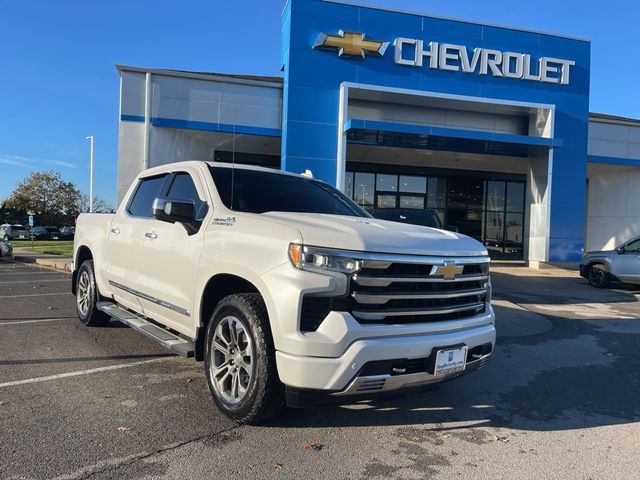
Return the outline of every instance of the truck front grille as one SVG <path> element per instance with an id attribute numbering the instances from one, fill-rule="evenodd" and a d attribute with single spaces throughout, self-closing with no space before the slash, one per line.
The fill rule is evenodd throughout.
<path id="1" fill-rule="evenodd" d="M 488 292 L 488 258 L 429 258 L 422 262 L 413 259 L 409 262 L 374 260 L 364 260 L 362 270 L 352 278 L 350 295 L 352 299 L 351 314 L 361 323 L 418 323 L 458 319 L 475 315 L 484 311 Z M 447 278 L 437 272 L 438 268 L 448 264 L 462 268 L 459 274 Z"/>
<path id="2" fill-rule="evenodd" d="M 362 269 L 351 278 L 349 294 L 344 297 L 320 297 L 308 295 L 304 297 L 301 315 L 301 331 L 315 331 L 330 311 L 347 311 L 361 324 L 402 324 L 434 322 L 466 318 L 485 311 L 489 284 L 489 259 L 485 257 L 463 257 L 457 258 L 435 257 L 415 257 L 368 255 L 362 262 Z M 462 267 L 458 275 L 447 277 L 438 273 L 438 268 L 448 264 Z"/>

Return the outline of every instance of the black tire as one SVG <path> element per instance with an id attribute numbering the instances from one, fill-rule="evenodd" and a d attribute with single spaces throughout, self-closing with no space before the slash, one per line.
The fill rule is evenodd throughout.
<path id="1" fill-rule="evenodd" d="M 604 270 L 603 265 L 599 264 L 595 264 L 590 266 L 588 276 L 588 280 L 590 285 L 596 288 L 606 288 L 610 282 L 610 278 L 609 273 Z"/>
<path id="2" fill-rule="evenodd" d="M 285 408 L 284 387 L 280 381 L 277 372 L 274 346 L 265 305 L 258 293 L 229 295 L 219 302 L 207 326 L 205 341 L 204 370 L 210 392 L 218 408 L 226 415 L 238 423 L 245 424 L 256 424 L 274 417 L 281 413 Z M 244 390 L 242 397 L 233 395 L 234 375 L 240 388 Z M 248 349 L 252 350 L 250 357 L 240 354 Z M 235 336 L 230 335 L 231 324 L 235 325 Z M 231 353 L 227 355 L 220 350 L 221 347 Z M 246 362 L 246 358 L 250 358 L 250 368 Z M 234 344 L 237 348 L 234 356 Z M 229 392 L 224 391 L 228 385 Z M 217 343 L 214 348 L 214 342 L 217 338 Z"/>
<path id="3" fill-rule="evenodd" d="M 99 298 L 99 294 L 95 279 L 95 274 L 92 260 L 86 260 L 81 265 L 76 278 L 76 309 L 78 317 L 81 323 L 87 326 L 102 326 L 108 323 L 110 318 L 107 314 L 97 309 L 97 302 Z"/>

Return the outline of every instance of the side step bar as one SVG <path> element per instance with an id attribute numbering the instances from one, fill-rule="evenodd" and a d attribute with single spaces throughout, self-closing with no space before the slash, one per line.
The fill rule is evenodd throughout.
<path id="1" fill-rule="evenodd" d="M 110 302 L 97 302 L 97 308 L 117 320 L 127 325 L 140 333 L 157 342 L 174 353 L 184 357 L 193 357 L 195 350 L 194 342 L 182 338 L 160 327 L 137 315 Z"/>

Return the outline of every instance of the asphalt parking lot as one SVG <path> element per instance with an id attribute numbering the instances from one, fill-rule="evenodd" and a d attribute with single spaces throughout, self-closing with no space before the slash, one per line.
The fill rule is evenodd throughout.
<path id="1" fill-rule="evenodd" d="M 2 259 L 0 267 L 0 478 L 87 478 L 348 478 L 635 479 L 640 478 L 640 290 L 626 287 L 595 291 L 575 274 L 559 270 L 537 272 L 517 267 L 494 268 L 493 278 L 499 340 L 493 359 L 486 368 L 428 390 L 345 406 L 289 411 L 272 424 L 256 427 L 235 425 L 214 410 L 199 363 L 174 356 L 149 340 L 114 321 L 106 328 L 86 328 L 76 321 L 68 274 Z"/>

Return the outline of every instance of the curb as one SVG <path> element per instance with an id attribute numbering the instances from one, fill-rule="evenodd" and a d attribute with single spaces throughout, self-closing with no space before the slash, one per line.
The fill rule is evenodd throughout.
<path id="1" fill-rule="evenodd" d="M 13 259 L 18 262 L 35 264 L 44 267 L 53 268 L 67 272 L 71 272 L 72 262 L 70 258 L 66 258 L 64 257 L 59 259 L 53 258 L 37 258 L 30 256 L 26 256 L 14 255 Z"/>

